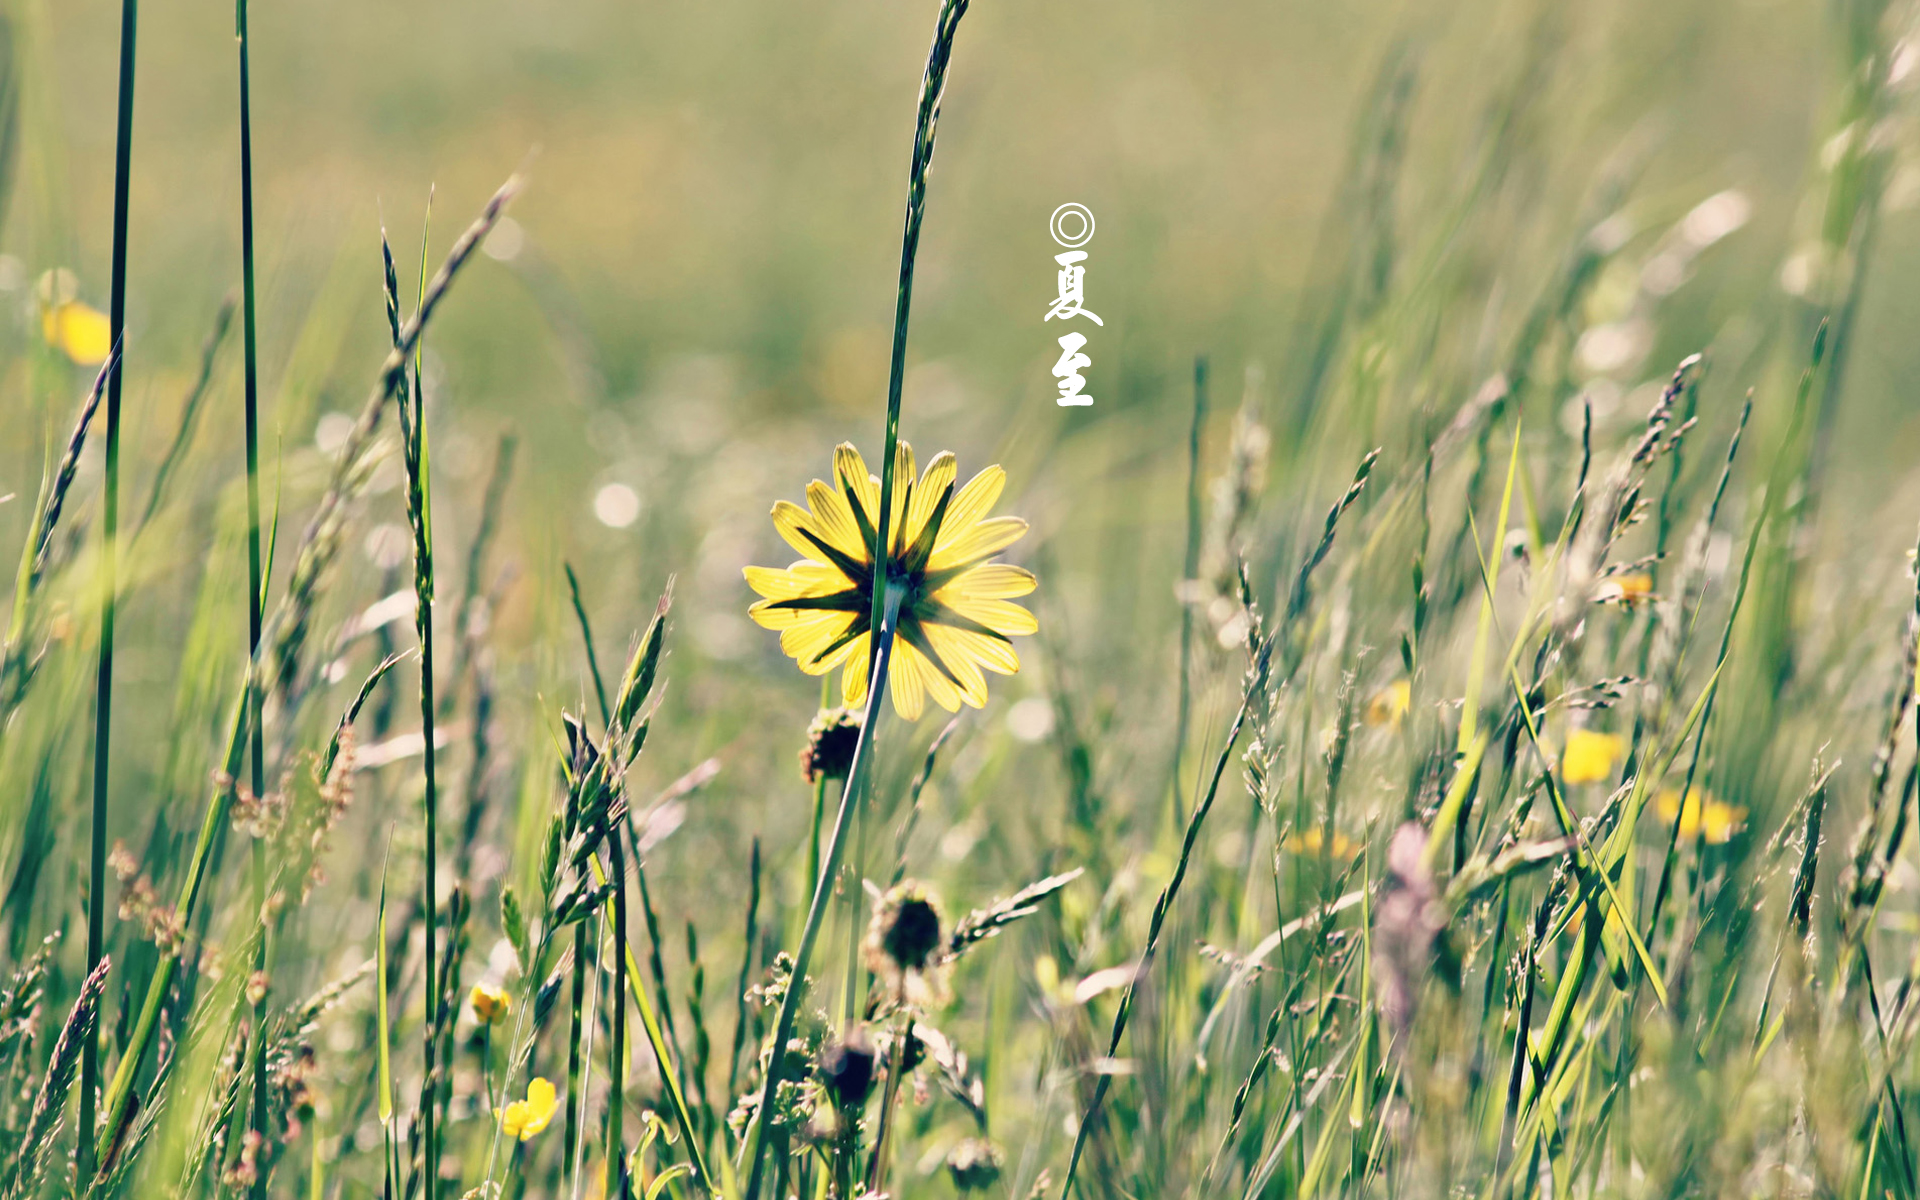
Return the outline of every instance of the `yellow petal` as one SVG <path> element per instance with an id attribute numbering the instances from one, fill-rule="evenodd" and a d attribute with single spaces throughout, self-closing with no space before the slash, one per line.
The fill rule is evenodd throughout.
<path id="1" fill-rule="evenodd" d="M 826 610 L 782 607 L 783 602 L 801 597 L 827 595 L 846 590 L 849 586 L 837 570 L 823 564 L 802 562 L 784 572 L 768 568 L 748 567 L 745 571 L 749 584 L 767 598 L 748 607 L 748 615 L 764 628 L 782 630 L 819 616 Z"/>
<path id="2" fill-rule="evenodd" d="M 902 544 L 907 547 L 916 544 L 946 491 L 953 484 L 957 471 L 956 460 L 952 453 L 943 451 L 931 462 L 914 490 L 904 527 L 905 533 Z"/>
<path id="3" fill-rule="evenodd" d="M 1001 517 L 978 522 L 956 535 L 951 542 L 941 539 L 928 564 L 930 570 L 938 571 L 986 558 L 1024 535 L 1028 528 L 1027 521 L 1014 517 Z"/>
<path id="4" fill-rule="evenodd" d="M 823 482 L 816 480 L 808 485 L 807 496 L 817 528 L 828 543 L 841 553 L 856 561 L 870 562 L 868 550 L 852 514 L 852 510 L 845 497 Z"/>
<path id="5" fill-rule="evenodd" d="M 903 639 L 899 646 L 900 650 L 911 651 L 916 661 L 916 667 L 926 691 L 935 703 L 950 712 L 956 712 L 962 702 L 963 696 L 960 688 L 941 671 L 941 663 L 934 662 L 923 652 Z"/>
<path id="6" fill-rule="evenodd" d="M 750 566 L 743 568 L 745 579 L 754 591 L 770 600 L 788 600 L 800 597 L 825 595 L 846 589 L 850 584 L 838 570 L 827 564 L 803 559 L 784 569 Z"/>
<path id="7" fill-rule="evenodd" d="M 955 655 L 1000 674 L 1011 675 L 1019 671 L 1019 659 L 1013 647 L 1003 640 L 974 631 L 935 623 L 927 623 L 925 627 L 930 639 L 946 661 L 951 664 Z"/>
<path id="8" fill-rule="evenodd" d="M 1005 484 L 1005 471 L 995 464 L 983 470 L 957 492 L 944 519 L 941 534 L 936 543 L 936 553 L 946 545 L 950 544 L 986 516 L 1000 496 Z"/>
<path id="9" fill-rule="evenodd" d="M 961 685 L 960 696 L 965 703 L 978 709 L 983 706 L 987 697 L 986 683 L 976 658 L 965 638 L 979 636 L 945 626 L 925 625 L 923 630 L 929 644 Z"/>
<path id="10" fill-rule="evenodd" d="M 795 659 L 803 672 L 813 675 L 823 674 L 841 661 L 838 654 L 827 655 L 828 648 L 846 632 L 856 619 L 856 614 L 839 612 L 810 612 L 805 614 L 808 619 L 796 623 L 783 630 L 780 641 L 782 652 Z"/>
<path id="11" fill-rule="evenodd" d="M 863 633 L 850 642 L 842 679 L 842 703 L 850 708 L 859 704 L 865 699 L 868 679 L 870 650 L 870 633 Z"/>
<path id="12" fill-rule="evenodd" d="M 1007 636 L 1029 635 L 1037 631 L 1037 621 L 1029 610 L 1008 601 L 964 599 L 956 602 L 942 601 L 957 614 Z"/>
<path id="13" fill-rule="evenodd" d="M 923 713 L 925 693 L 923 670 L 923 660 L 917 651 L 903 641 L 896 641 L 888 677 L 888 682 L 896 712 L 903 720 L 914 721 Z"/>
<path id="14" fill-rule="evenodd" d="M 797 551 L 807 558 L 817 558 L 821 556 L 819 548 L 802 533 L 810 533 L 827 542 L 825 535 L 808 511 L 789 501 L 782 500 L 776 503 L 771 514 L 776 530 L 785 541 Z"/>
<path id="15" fill-rule="evenodd" d="M 991 563 L 974 568 L 957 577 L 940 590 L 939 595 L 973 599 L 1011 599 L 1026 595 L 1035 590 L 1038 581 L 1031 572 L 1011 564 Z"/>
<path id="16" fill-rule="evenodd" d="M 894 482 L 888 540 L 891 553 L 898 554 L 905 544 L 904 533 L 909 497 L 915 478 L 915 459 L 910 443 L 902 440 L 897 443 Z"/>
<path id="17" fill-rule="evenodd" d="M 557 1096 L 555 1086 L 544 1077 L 535 1077 L 529 1084 L 527 1102 L 536 1123 L 532 1128 L 533 1133 L 545 1127 L 557 1107 Z"/>
<path id="18" fill-rule="evenodd" d="M 879 482 L 869 472 L 858 450 L 849 443 L 843 443 L 834 450 L 835 478 L 843 492 L 851 491 L 858 501 L 869 524 L 876 524 L 879 505 Z"/>

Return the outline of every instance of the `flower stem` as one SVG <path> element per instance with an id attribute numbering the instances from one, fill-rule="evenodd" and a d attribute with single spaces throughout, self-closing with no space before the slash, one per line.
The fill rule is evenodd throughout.
<path id="1" fill-rule="evenodd" d="M 623 1102 L 627 1060 L 626 1023 L 628 955 L 624 953 L 627 946 L 626 869 L 619 829 L 615 829 L 607 841 L 613 888 L 613 935 L 616 946 L 622 952 L 615 955 L 616 984 L 612 992 L 613 1006 L 609 1070 L 605 1195 L 610 1197 L 622 1195 L 623 1134 L 624 1122 Z M 659 1065 L 663 1074 L 673 1068 L 664 1062 Z"/>
<path id="2" fill-rule="evenodd" d="M 236 36 L 238 45 L 243 297 L 245 467 L 247 478 L 249 659 L 257 656 L 261 637 L 264 590 L 262 575 L 260 500 L 258 462 L 258 381 L 251 136 L 248 0 L 236 0 Z M 254 1005 L 253 1029 L 251 1129 L 264 1141 L 267 1130 L 266 1066 L 264 1053 L 267 999 L 263 989 Z M 250 670 L 247 702 L 251 709 L 250 780 L 255 798 L 265 797 L 262 694 Z M 255 903 L 262 925 L 254 969 L 263 978 L 268 968 L 265 845 L 255 838 L 252 855 Z M 265 1200 L 266 1171 L 259 1171 L 251 1188 L 252 1200 Z"/>
<path id="3" fill-rule="evenodd" d="M 805 987 L 806 971 L 831 898 L 831 881 L 843 859 L 857 805 L 863 794 L 887 678 L 901 598 L 897 589 L 888 588 L 885 598 L 863 724 L 843 791 L 825 861 L 814 881 L 814 888 L 788 986 L 783 997 L 772 1044 L 774 1048 L 751 1129 L 743 1143 L 743 1152 L 752 1167 L 744 1200 L 757 1200 L 761 1189 L 767 1122 L 782 1074 L 783 1048 L 791 1037 Z"/>
<path id="4" fill-rule="evenodd" d="M 119 353 L 107 386 L 101 576 L 101 628 L 97 682 L 87 913 L 87 965 L 89 976 L 99 965 L 103 956 L 107 818 L 116 594 L 116 555 L 119 479 L 119 423 L 124 365 L 123 339 L 138 0 L 122 0 L 110 308 L 110 343 Z M 77 1145 L 78 1187 L 83 1193 L 95 1178 L 95 1111 L 100 1068 L 99 1031 L 100 1021 L 91 1023 L 83 1041 Z"/>
<path id="5" fill-rule="evenodd" d="M 883 1191 L 881 1185 L 887 1173 L 889 1141 L 894 1131 L 894 1117 L 898 1099 L 900 1079 L 905 1070 L 905 1049 L 908 1038 L 912 1035 L 912 1017 L 904 1005 L 905 995 L 895 995 L 901 1008 L 888 1059 L 887 1077 L 865 1184 L 865 1192 L 872 1193 Z"/>

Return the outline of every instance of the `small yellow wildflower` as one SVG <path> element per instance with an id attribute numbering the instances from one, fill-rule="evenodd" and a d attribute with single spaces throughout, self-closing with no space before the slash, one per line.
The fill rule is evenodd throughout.
<path id="1" fill-rule="evenodd" d="M 511 1002 L 507 993 L 498 987 L 482 983 L 473 986 L 470 993 L 470 1004 L 475 1016 L 483 1024 L 492 1025 L 511 1010 Z"/>
<path id="2" fill-rule="evenodd" d="M 1386 725 L 1397 727 L 1410 708 L 1411 692 L 1410 680 L 1398 679 L 1374 695 L 1368 702 L 1363 719 L 1367 725 L 1376 727 Z"/>
<path id="3" fill-rule="evenodd" d="M 1302 856 L 1327 856 L 1339 859 L 1350 859 L 1359 849 L 1358 843 L 1339 831 L 1333 831 L 1330 839 L 1324 837 L 1322 828 L 1314 827 L 1290 835 L 1282 842 L 1282 848 L 1289 853 Z"/>
<path id="4" fill-rule="evenodd" d="M 1561 766 L 1564 782 L 1571 785 L 1607 780 L 1625 751 L 1625 741 L 1620 735 L 1577 728 L 1569 732 Z"/>
<path id="5" fill-rule="evenodd" d="M 529 1081 L 527 1099 L 510 1102 L 503 1112 L 496 1109 L 496 1116 L 502 1123 L 503 1130 L 508 1136 L 527 1141 L 547 1127 L 557 1109 L 556 1093 L 553 1084 L 544 1077 L 536 1077 Z"/>
<path id="6" fill-rule="evenodd" d="M 1746 809 L 1722 802 L 1698 787 L 1688 788 L 1683 810 L 1678 790 L 1672 788 L 1662 789 L 1656 797 L 1656 808 L 1662 819 L 1671 825 L 1678 817 L 1680 836 L 1685 839 L 1701 837 L 1710 844 L 1724 844 L 1744 828 Z"/>
<path id="7" fill-rule="evenodd" d="M 1652 598 L 1652 576 L 1642 573 L 1633 573 L 1612 577 L 1602 582 L 1595 593 L 1596 601 L 1602 603 L 1615 603 L 1632 606 L 1642 603 Z"/>
<path id="8" fill-rule="evenodd" d="M 1033 634 L 1038 628 L 1032 612 L 1009 601 L 1035 590 L 1035 576 L 1020 567 L 988 561 L 1027 531 L 1027 522 L 1011 517 L 986 518 L 1006 482 L 1004 470 L 992 465 L 958 488 L 954 455 L 940 453 L 916 480 L 912 447 L 899 442 L 886 567 L 887 590 L 899 598 L 897 633 L 887 680 L 896 712 L 910 722 L 921 715 L 926 697 L 952 713 L 963 703 L 979 709 L 988 697 L 982 669 L 1011 676 L 1020 668 L 1010 637 Z M 834 485 L 815 479 L 807 489 L 808 508 L 781 500 L 771 513 L 779 534 L 805 558 L 784 569 L 746 567 L 746 581 L 763 598 L 747 610 L 755 623 L 781 632 L 781 647 L 807 674 L 821 675 L 841 666 L 844 703 L 851 708 L 866 696 L 872 631 L 874 564 L 881 485 L 852 445 L 843 443 L 834 453 Z"/>
<path id="9" fill-rule="evenodd" d="M 80 301 L 65 301 L 42 311 L 42 330 L 45 340 L 78 365 L 94 365 L 105 361 L 111 349 L 110 323 L 106 315 Z"/>

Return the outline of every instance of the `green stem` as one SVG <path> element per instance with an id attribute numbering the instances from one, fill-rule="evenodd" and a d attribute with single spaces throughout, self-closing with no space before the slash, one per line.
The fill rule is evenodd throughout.
<path id="1" fill-rule="evenodd" d="M 626 1058 L 627 972 L 627 915 L 625 885 L 626 874 L 624 853 L 619 833 L 616 829 L 608 839 L 610 866 L 613 882 L 613 935 L 620 952 L 615 956 L 616 984 L 612 997 L 614 1007 L 611 1035 L 607 1128 L 606 1197 L 622 1196 L 621 1177 L 623 1155 L 624 1095 Z M 672 1067 L 663 1061 L 660 1065 L 663 1074 Z M 666 1002 L 663 988 L 663 1009 Z"/>
<path id="2" fill-rule="evenodd" d="M 859 949 L 861 937 L 861 924 L 859 917 L 863 890 L 861 884 L 867 853 L 867 829 L 869 823 L 863 814 L 856 812 L 854 859 L 847 865 L 846 878 L 847 954 L 843 1001 L 843 1021 L 849 1025 L 855 1020 L 859 1004 Z"/>
<path id="3" fill-rule="evenodd" d="M 890 1049 L 887 1077 L 865 1184 L 865 1192 L 871 1194 L 880 1192 L 888 1170 L 888 1149 L 893 1132 L 901 1078 L 905 1071 L 905 1048 L 912 1029 L 912 1018 L 904 1003 L 904 994 L 897 994 L 895 998 L 901 1009 Z"/>
<path id="4" fill-rule="evenodd" d="M 87 923 L 87 968 L 90 975 L 102 959 L 104 934 L 104 895 L 116 593 L 119 472 L 119 421 L 125 358 L 123 352 L 109 378 L 107 392 L 101 581 L 102 613 L 96 700 Z M 137 34 L 138 0 L 122 0 L 110 304 L 110 344 L 118 349 L 123 345 L 131 148 Z M 96 1165 L 94 1149 L 95 1096 L 100 1074 L 99 1021 L 90 1024 L 83 1041 L 80 1109 L 77 1136 L 78 1181 L 82 1192 L 93 1181 Z"/>
<path id="5" fill-rule="evenodd" d="M 1194 403 L 1189 442 L 1189 472 L 1186 513 L 1186 544 L 1183 562 L 1183 580 L 1190 582 L 1198 577 L 1202 528 L 1202 510 L 1199 479 L 1202 437 L 1207 409 L 1208 359 L 1199 355 L 1194 362 Z M 1191 712 L 1192 641 L 1195 609 L 1191 601 L 1182 601 L 1180 626 L 1178 696 L 1170 787 L 1175 826 L 1184 822 L 1185 814 L 1180 790 L 1186 740 Z"/>
<path id="6" fill-rule="evenodd" d="M 890 664 L 901 594 L 891 587 L 887 592 L 876 639 L 875 666 L 870 678 L 865 717 L 845 784 L 823 867 L 815 881 L 806 921 L 795 956 L 793 968 L 776 1023 L 771 1057 L 752 1125 L 743 1144 L 743 1153 L 752 1164 L 745 1200 L 758 1200 L 763 1175 L 766 1124 L 782 1073 L 784 1047 L 791 1038 L 805 986 L 807 968 L 831 898 L 830 882 L 843 858 L 857 804 L 862 797 Z"/>
<path id="7" fill-rule="evenodd" d="M 249 658 L 257 656 L 261 637 L 264 590 L 262 574 L 260 499 L 258 471 L 258 381 L 251 136 L 248 0 L 236 0 L 236 32 L 239 64 L 240 164 L 242 235 L 245 453 L 247 478 Z M 267 1004 L 264 990 L 254 1005 L 252 1072 L 252 1130 L 264 1140 L 267 1132 L 266 1068 L 264 1046 Z M 263 697 L 258 687 L 248 686 L 251 715 L 251 788 L 256 799 L 264 796 Z M 263 843 L 256 839 L 253 848 L 254 901 L 263 927 L 254 968 L 263 976 L 268 971 L 265 903 L 266 869 Z M 260 1171 L 251 1187 L 252 1200 L 265 1200 L 266 1172 Z"/>
<path id="8" fill-rule="evenodd" d="M 575 928 L 570 994 L 568 1053 L 568 1085 L 564 1116 L 563 1166 L 569 1170 L 576 1163 L 581 1141 L 580 1122 L 583 1115 L 580 1097 L 582 1075 L 581 1043 L 584 1026 L 585 975 L 587 951 L 587 924 L 580 921 Z"/>

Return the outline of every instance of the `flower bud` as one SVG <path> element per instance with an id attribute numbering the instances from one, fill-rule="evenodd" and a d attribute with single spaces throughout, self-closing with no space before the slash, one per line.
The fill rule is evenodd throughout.
<path id="1" fill-rule="evenodd" d="M 863 716 L 859 711 L 849 708 L 821 709 L 809 727 L 806 744 L 800 754 L 802 774 L 809 784 L 821 779 L 845 779 L 849 774 L 862 728 Z"/>

